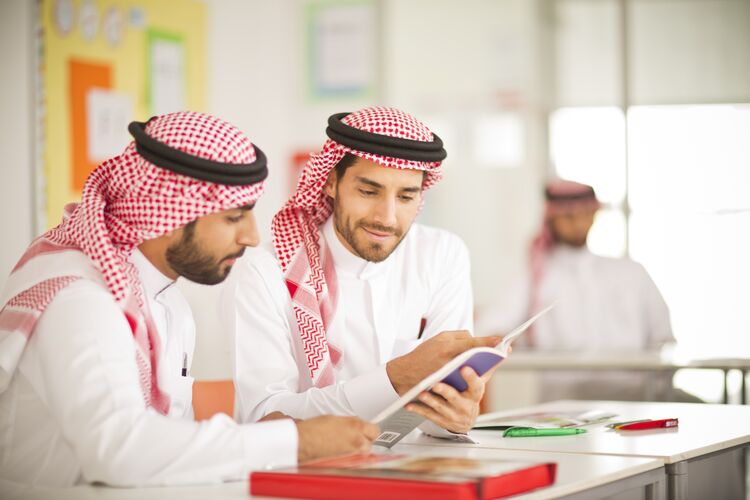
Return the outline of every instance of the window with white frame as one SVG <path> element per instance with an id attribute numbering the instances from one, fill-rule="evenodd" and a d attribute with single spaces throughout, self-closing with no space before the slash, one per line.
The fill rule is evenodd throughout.
<path id="1" fill-rule="evenodd" d="M 628 255 L 646 266 L 670 306 L 675 336 L 687 354 L 700 356 L 750 355 L 750 342 L 744 341 L 750 334 L 750 243 L 750 105 L 671 105 L 667 106 L 634 106 L 629 109 L 627 119 L 628 134 L 627 183 L 625 172 L 625 116 L 617 107 L 561 108 L 550 117 L 550 152 L 558 176 L 593 185 L 605 207 L 597 216 L 588 245 L 594 253 L 615 257 Z M 626 193 L 630 211 L 624 208 Z M 711 342 L 705 340 L 709 331 Z"/>
<path id="2" fill-rule="evenodd" d="M 628 256 L 644 264 L 662 292 L 670 308 L 674 332 L 683 353 L 694 357 L 750 356 L 750 142 L 750 29 L 750 2 L 730 0 L 558 0 L 553 3 L 555 77 L 554 82 L 555 106 L 548 119 L 550 156 L 555 175 L 593 185 L 604 204 L 587 243 L 593 252 L 609 256 Z"/>

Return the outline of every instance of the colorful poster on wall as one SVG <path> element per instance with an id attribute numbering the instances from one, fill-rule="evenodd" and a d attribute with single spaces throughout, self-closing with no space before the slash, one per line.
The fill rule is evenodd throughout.
<path id="1" fill-rule="evenodd" d="M 39 189 L 46 216 L 39 223 L 38 231 L 58 224 L 64 204 L 80 199 L 81 189 L 88 174 L 104 160 L 122 152 L 130 140 L 126 127 L 131 120 L 144 121 L 155 114 L 185 109 L 205 111 L 206 89 L 206 5 L 198 0 L 39 0 L 39 74 L 38 147 L 43 179 Z"/>

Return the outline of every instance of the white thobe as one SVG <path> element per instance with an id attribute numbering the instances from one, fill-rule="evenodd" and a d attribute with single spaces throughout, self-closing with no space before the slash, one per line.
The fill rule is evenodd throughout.
<path id="1" fill-rule="evenodd" d="M 530 332 L 533 336 L 532 342 L 524 342 L 523 336 L 518 343 L 520 349 L 525 344 L 535 350 L 587 354 L 607 352 L 641 353 L 655 350 L 664 344 L 673 341 L 668 309 L 664 300 L 643 266 L 629 259 L 597 256 L 587 249 L 558 245 L 550 254 L 546 262 L 538 294 L 538 304 L 541 308 L 556 301 L 556 306 L 536 322 Z M 477 332 L 482 335 L 506 332 L 521 323 L 529 313 L 530 279 L 527 273 L 515 279 L 513 286 L 504 288 L 496 302 L 477 319 Z M 646 384 L 646 377 L 639 373 L 615 374 L 593 381 L 590 375 L 553 373 L 543 378 L 543 398 L 566 398 L 586 397 L 586 390 L 581 384 L 589 380 L 588 386 L 610 387 L 613 392 L 601 396 L 615 398 L 618 391 L 631 394 Z"/>
<path id="2" fill-rule="evenodd" d="M 222 413 L 204 422 L 192 421 L 190 364 L 193 358 L 195 328 L 189 306 L 174 283 L 155 268 L 137 249 L 130 261 L 136 266 L 159 336 L 161 348 L 158 363 L 159 386 L 170 396 L 169 416 L 164 416 L 145 406 L 139 382 L 132 332 L 124 315 L 98 273 L 74 282 L 59 292 L 39 319 L 8 389 L 0 397 L 0 428 L 1 458 L 0 477 L 17 482 L 54 486 L 65 486 L 83 482 L 101 482 L 121 486 L 207 483 L 246 478 L 250 470 L 273 465 L 296 464 L 297 448 L 297 429 L 291 419 L 241 426 Z M 187 377 L 181 374 L 186 359 Z M 54 255 L 37 258 L 54 260 Z"/>
<path id="3" fill-rule="evenodd" d="M 236 391 L 237 417 L 243 422 L 253 421 L 273 411 L 279 411 L 302 419 L 326 413 L 357 416 L 370 420 L 398 397 L 386 373 L 385 365 L 389 360 L 409 352 L 422 341 L 446 330 L 473 330 L 473 305 L 468 252 L 461 239 L 446 231 L 415 224 L 390 256 L 380 263 L 367 262 L 351 253 L 339 241 L 330 218 L 322 227 L 321 234 L 330 248 L 338 281 L 338 303 L 333 321 L 327 332 L 328 342 L 343 353 L 334 370 L 336 383 L 324 388 L 312 388 L 307 362 L 293 314 L 292 303 L 278 262 L 269 249 L 259 248 L 249 252 L 235 267 L 223 291 L 223 315 L 230 335 Z"/>

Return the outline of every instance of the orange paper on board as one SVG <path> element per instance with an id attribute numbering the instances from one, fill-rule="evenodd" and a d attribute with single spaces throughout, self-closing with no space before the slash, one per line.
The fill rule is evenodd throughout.
<path id="1" fill-rule="evenodd" d="M 88 91 L 93 88 L 108 89 L 112 88 L 111 66 L 104 64 L 100 64 L 70 59 L 69 64 L 70 97 L 72 158 L 71 169 L 71 187 L 76 192 L 80 192 L 88 175 L 98 164 L 91 161 L 88 156 L 88 125 L 87 120 L 86 97 Z"/>

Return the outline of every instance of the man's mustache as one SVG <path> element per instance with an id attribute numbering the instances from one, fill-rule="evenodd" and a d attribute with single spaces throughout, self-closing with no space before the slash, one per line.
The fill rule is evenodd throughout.
<path id="1" fill-rule="evenodd" d="M 374 231 L 385 233 L 389 233 L 393 235 L 400 236 L 402 231 L 399 231 L 397 227 L 390 227 L 384 226 L 377 224 L 361 224 L 359 225 L 365 229 L 370 229 Z"/>
<path id="2" fill-rule="evenodd" d="M 238 252 L 225 257 L 222 261 L 230 260 L 234 259 L 238 259 L 244 255 L 245 249 L 245 247 Z"/>

